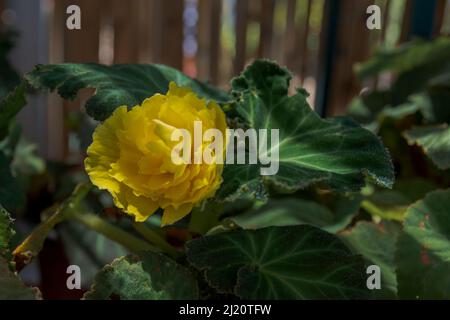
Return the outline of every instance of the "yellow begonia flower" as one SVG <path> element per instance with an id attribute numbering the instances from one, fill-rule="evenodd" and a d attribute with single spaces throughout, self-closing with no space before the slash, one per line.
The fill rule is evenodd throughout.
<path id="1" fill-rule="evenodd" d="M 210 164 L 203 162 L 199 164 L 189 163 L 174 163 L 171 158 L 172 149 L 177 142 L 170 141 L 171 131 L 177 128 L 187 129 L 193 138 L 194 121 L 201 121 L 203 131 L 213 128 L 220 130 L 225 137 L 226 119 L 224 113 L 215 102 L 206 103 L 204 99 L 198 98 L 190 89 L 179 87 L 172 82 L 166 95 L 158 94 L 146 99 L 141 105 L 128 110 L 126 106 L 118 107 L 105 122 L 97 126 L 93 135 L 93 141 L 87 150 L 87 157 L 85 161 L 85 168 L 93 184 L 102 189 L 108 190 L 113 197 L 115 205 L 134 217 L 136 221 L 144 221 L 159 208 L 163 208 L 162 225 L 172 224 L 190 213 L 193 207 L 203 200 L 213 196 L 221 184 L 223 164 L 214 163 Z"/>

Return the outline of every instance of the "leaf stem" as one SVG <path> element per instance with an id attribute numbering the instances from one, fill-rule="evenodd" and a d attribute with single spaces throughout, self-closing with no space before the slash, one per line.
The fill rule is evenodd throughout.
<path id="1" fill-rule="evenodd" d="M 177 257 L 180 253 L 173 247 L 168 243 L 167 244 L 166 240 L 157 233 L 143 223 L 139 222 L 134 222 L 133 225 L 134 229 L 142 236 L 148 241 L 160 248 L 160 249 L 173 257 Z"/>
<path id="2" fill-rule="evenodd" d="M 16 263 L 16 270 L 20 271 L 23 267 L 31 261 L 34 257 L 38 255 L 42 248 L 45 240 L 50 232 L 56 225 L 69 218 L 74 207 L 78 207 L 81 201 L 83 200 L 90 190 L 92 186 L 91 184 L 78 184 L 76 187 L 69 198 L 68 198 L 60 205 L 56 209 L 52 209 L 53 214 L 41 222 L 21 244 L 17 246 L 13 252 L 14 260 Z"/>
<path id="3" fill-rule="evenodd" d="M 124 246 L 131 251 L 135 253 L 141 251 L 147 251 L 160 252 L 160 249 L 148 243 L 113 225 L 107 222 L 101 218 L 94 214 L 90 213 L 81 213 L 73 212 L 72 218 L 89 228 Z"/>

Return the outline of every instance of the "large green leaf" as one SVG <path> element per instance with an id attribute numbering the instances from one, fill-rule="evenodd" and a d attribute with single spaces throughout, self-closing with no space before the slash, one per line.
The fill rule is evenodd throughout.
<path id="1" fill-rule="evenodd" d="M 279 169 L 276 175 L 260 176 L 260 165 L 242 165 L 232 164 L 224 166 L 224 184 L 219 194 L 223 197 L 232 197 L 237 188 L 241 193 L 263 195 L 264 191 L 263 185 L 272 185 L 279 190 L 291 192 L 315 183 L 320 183 L 338 191 L 355 191 L 363 187 L 366 176 L 383 187 L 392 187 L 394 176 L 390 156 L 378 138 L 368 130 L 362 128 L 357 124 L 345 118 L 322 119 L 311 109 L 306 100 L 308 94 L 303 90 L 298 90 L 294 96 L 288 96 L 288 89 L 291 76 L 288 71 L 269 61 L 257 60 L 243 72 L 243 74 L 232 81 L 232 93 L 235 99 L 236 111 L 251 129 L 279 129 Z M 275 148 L 271 145 L 269 153 Z"/>
<path id="2" fill-rule="evenodd" d="M 198 289 L 196 281 L 188 270 L 174 261 L 163 255 L 149 252 L 144 252 L 137 256 L 127 256 L 114 260 L 111 264 L 106 266 L 97 275 L 90 291 L 85 294 L 84 298 L 90 300 L 99 300 L 108 299 L 112 297 L 117 297 L 123 300 L 131 299 L 136 300 L 161 300 L 198 299 Z"/>
<path id="3" fill-rule="evenodd" d="M 190 87 L 201 97 L 220 102 L 225 102 L 229 100 L 228 94 L 207 84 L 190 78 L 175 69 L 162 65 L 147 65 L 129 64 L 108 66 L 96 64 L 58 64 L 54 65 L 39 65 L 25 77 L 32 86 L 37 89 L 44 89 L 57 90 L 61 97 L 65 99 L 74 99 L 81 88 L 95 88 L 96 92 L 86 103 L 87 113 L 96 120 L 104 120 L 118 107 L 124 105 L 131 107 L 142 103 L 144 99 L 158 93 L 167 93 L 169 81 L 175 81 L 178 85 Z"/>
<path id="4" fill-rule="evenodd" d="M 450 266 L 450 189 L 431 192 L 421 201 L 417 202 L 408 209 L 404 223 L 404 229 L 398 240 L 396 254 L 398 289 L 399 298 L 418 299 L 450 299 L 450 278 L 448 274 Z"/>
<path id="5" fill-rule="evenodd" d="M 22 206 L 25 200 L 25 196 L 23 191 L 15 178 L 12 174 L 10 167 L 10 160 L 0 151 L 0 202 L 8 211 L 12 211 Z"/>
<path id="6" fill-rule="evenodd" d="M 351 229 L 340 234 L 340 235 L 356 252 L 361 254 L 371 263 L 380 267 L 382 281 L 381 282 L 381 289 L 377 289 L 373 290 L 373 296 L 377 298 L 395 298 L 397 291 L 397 285 L 394 260 L 395 246 L 400 229 L 399 224 L 388 222 L 383 222 L 377 225 L 369 222 L 359 222 L 356 226 Z"/>
<path id="7" fill-rule="evenodd" d="M 415 127 L 405 132 L 404 135 L 410 145 L 416 144 L 423 149 L 424 153 L 428 155 L 437 167 L 443 170 L 450 168 L 450 128 L 446 125 L 441 126 L 425 127 Z"/>
<path id="8" fill-rule="evenodd" d="M 0 140 L 4 138 L 7 132 L 8 125 L 15 115 L 25 106 L 27 102 L 26 97 L 27 83 L 23 80 L 19 85 L 4 98 L 0 103 Z"/>
<path id="9" fill-rule="evenodd" d="M 34 300 L 40 298 L 40 291 L 36 288 L 30 288 L 25 285 L 18 276 L 9 269 L 9 263 L 2 257 L 0 257 L 0 300 Z"/>
<path id="10" fill-rule="evenodd" d="M 245 229 L 258 229 L 271 226 L 288 226 L 306 224 L 311 224 L 333 233 L 340 231 L 347 226 L 358 212 L 360 201 L 359 196 L 352 199 L 339 199 L 337 209 L 333 212 L 325 206 L 313 201 L 293 198 L 279 199 L 270 200 L 268 203 L 261 207 L 243 214 L 228 218 L 225 223 L 229 225 L 234 224 Z"/>
<path id="11" fill-rule="evenodd" d="M 204 270 L 206 278 L 212 286 L 221 292 L 233 293 L 244 299 L 330 299 L 365 298 L 369 291 L 365 287 L 365 278 L 364 261 L 360 256 L 353 255 L 348 247 L 335 236 L 319 229 L 308 225 L 301 226 L 273 227 L 255 230 L 241 230 L 222 233 L 193 240 L 187 243 L 187 255 L 190 262 L 200 270 Z"/>

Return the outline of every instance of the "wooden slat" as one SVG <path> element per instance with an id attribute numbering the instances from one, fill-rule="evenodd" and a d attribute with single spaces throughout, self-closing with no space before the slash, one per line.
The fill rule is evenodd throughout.
<path id="1" fill-rule="evenodd" d="M 433 31 L 433 36 L 435 37 L 440 35 L 442 26 L 444 20 L 446 5 L 446 0 L 437 0 L 437 3 L 435 13 Z"/>
<path id="2" fill-rule="evenodd" d="M 220 46 L 220 42 L 221 24 L 222 4 L 222 0 L 211 0 L 212 4 L 210 34 L 211 53 L 210 54 L 210 80 L 215 84 L 217 84 L 219 79 L 219 72 Z"/>
<path id="3" fill-rule="evenodd" d="M 64 13 L 67 6 L 73 4 L 80 6 L 81 12 L 81 30 L 69 30 L 64 26 L 64 62 L 83 63 L 94 62 L 98 62 L 99 42 L 99 37 L 101 14 L 107 4 L 103 1 L 79 0 L 64 0 Z M 64 100 L 64 117 L 66 118 L 68 114 L 73 111 L 83 110 L 82 107 L 89 96 L 92 95 L 92 90 L 83 90 L 79 92 L 77 99 L 70 102 Z M 69 133 L 68 128 L 65 126 L 65 157 L 74 156 L 69 149 L 68 141 Z"/>
<path id="4" fill-rule="evenodd" d="M 213 83 L 217 84 L 219 76 L 220 36 L 222 1 L 220 0 L 200 0 L 198 8 L 199 13 L 198 32 L 198 47 L 197 58 L 198 78 L 205 80 L 209 80 Z"/>
<path id="5" fill-rule="evenodd" d="M 139 9 L 140 1 L 136 0 L 131 1 L 113 0 L 110 4 L 113 10 L 114 28 L 114 63 L 136 63 L 139 57 L 138 45 L 140 40 L 139 33 Z"/>
<path id="6" fill-rule="evenodd" d="M 295 15 L 296 17 L 296 8 L 297 0 L 288 0 L 287 6 L 286 19 L 285 47 L 285 52 L 284 59 L 288 68 L 295 71 L 296 64 L 295 61 L 297 60 L 295 56 L 296 43 L 299 39 L 297 37 Z"/>
<path id="7" fill-rule="evenodd" d="M 0 15 L 2 14 L 4 9 L 5 9 L 5 0 L 0 0 Z M 0 31 L 3 31 L 3 22 L 1 18 L 0 21 Z"/>
<path id="8" fill-rule="evenodd" d="M 148 59 L 153 63 L 162 63 L 163 47 L 162 49 L 164 35 L 164 31 L 162 11 L 162 0 L 155 0 L 151 1 L 148 1 L 149 9 L 148 7 L 149 12 L 147 21 L 149 24 L 148 28 L 149 28 L 147 49 L 148 51 Z"/>
<path id="9" fill-rule="evenodd" d="M 235 33 L 236 37 L 235 46 L 236 46 L 235 50 L 234 67 L 234 73 L 237 74 L 243 70 L 246 60 L 247 31 L 248 23 L 248 13 L 249 5 L 248 0 L 239 0 L 236 4 L 236 29 Z"/>
<path id="10" fill-rule="evenodd" d="M 258 52 L 258 58 L 271 58 L 272 48 L 273 40 L 272 42 L 273 32 L 273 23 L 274 17 L 273 17 L 275 5 L 275 0 L 261 0 L 260 23 L 260 38 Z"/>
<path id="11" fill-rule="evenodd" d="M 183 53 L 182 49 L 183 39 L 183 0 L 163 0 L 161 6 L 161 14 L 163 30 L 164 33 L 162 38 L 161 49 L 161 58 L 160 56 L 161 63 L 174 67 L 181 70 L 183 65 Z"/>
<path id="12" fill-rule="evenodd" d="M 80 0 L 64 0 L 65 8 L 69 5 L 74 4 L 80 6 L 81 12 L 81 30 L 69 30 L 64 26 L 65 47 L 64 54 L 66 62 L 97 62 L 98 60 L 99 37 L 100 17 L 100 13 L 103 8 L 102 1 Z"/>
<path id="13" fill-rule="evenodd" d="M 46 157 L 51 160 L 58 161 L 63 161 L 65 157 L 67 138 L 67 133 L 64 127 L 64 113 L 63 102 L 56 92 L 48 95 L 47 111 L 47 141 L 48 147 Z M 53 10 L 51 14 L 49 44 L 49 63 L 60 63 L 64 62 L 64 48 L 65 12 L 66 7 L 62 1 L 54 1 Z"/>
<path id="14" fill-rule="evenodd" d="M 360 89 L 358 82 L 354 77 L 353 67 L 356 62 L 363 61 L 369 57 L 369 29 L 359 27 L 365 25 L 366 21 L 366 10 L 372 1 L 368 0 L 360 0 L 356 2 L 352 0 L 341 0 L 341 6 L 339 12 L 339 26 L 337 42 L 337 46 L 335 50 L 330 89 L 329 94 L 327 112 L 330 115 L 340 115 L 344 113 L 351 98 L 358 94 Z"/>
<path id="15" fill-rule="evenodd" d="M 300 75 L 301 83 L 303 86 L 306 75 L 308 62 L 308 48 L 307 43 L 310 27 L 310 18 L 311 14 L 312 0 L 307 0 L 306 17 L 302 24 L 302 27 L 300 35 L 300 42 L 299 40 L 300 45 L 299 49 L 300 55 Z"/>
<path id="16" fill-rule="evenodd" d="M 401 32 L 398 43 L 402 43 L 408 40 L 408 38 L 411 27 L 413 3 L 413 0 L 406 0 L 402 22 Z"/>

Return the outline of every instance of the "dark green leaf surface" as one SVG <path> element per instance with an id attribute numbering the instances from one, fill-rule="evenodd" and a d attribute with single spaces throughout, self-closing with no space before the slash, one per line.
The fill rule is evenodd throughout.
<path id="1" fill-rule="evenodd" d="M 374 77 L 384 71 L 390 71 L 397 75 L 389 89 L 377 90 L 356 98 L 352 101 L 348 110 L 348 114 L 359 122 L 364 124 L 369 128 L 376 130 L 383 119 L 389 117 L 400 119 L 417 111 L 421 112 L 427 123 L 434 124 L 445 122 L 450 123 L 450 110 L 447 106 L 450 102 L 450 45 L 450 39 L 443 37 L 431 42 L 417 40 L 403 45 L 398 48 L 378 52 L 369 60 L 360 65 L 357 69 L 360 78 Z"/>
<path id="2" fill-rule="evenodd" d="M 443 170 L 450 168 L 450 128 L 446 125 L 441 126 L 429 127 L 415 127 L 412 129 L 405 132 L 404 135 L 410 145 L 416 144 L 423 149 L 424 153 L 428 155 L 437 167 Z"/>
<path id="3" fill-rule="evenodd" d="M 382 280 L 381 285 L 381 289 L 373 290 L 373 296 L 377 298 L 395 298 L 397 293 L 397 283 L 396 279 L 394 258 L 396 241 L 401 228 L 397 223 L 384 222 L 377 225 L 373 223 L 365 222 L 359 222 L 356 226 L 348 231 L 345 231 L 339 235 L 357 252 L 361 254 L 367 259 L 370 264 L 374 264 L 380 267 Z"/>
<path id="4" fill-rule="evenodd" d="M 27 83 L 24 81 L 7 95 L 5 97 L 0 104 L 0 140 L 3 139 L 7 132 L 7 129 L 10 122 L 16 115 L 27 103 L 26 96 Z"/>
<path id="5" fill-rule="evenodd" d="M 25 196 L 17 181 L 11 172 L 10 167 L 10 160 L 0 151 L 0 202 L 8 211 L 12 211 L 22 206 L 25 200 Z"/>
<path id="6" fill-rule="evenodd" d="M 162 254 L 158 254 L 149 252 L 144 252 L 137 256 L 131 255 L 114 260 L 111 264 L 105 266 L 97 275 L 90 291 L 85 294 L 84 298 L 90 300 L 99 300 L 108 299 L 111 297 L 117 297 L 123 300 L 131 299 L 136 300 L 161 300 L 198 299 L 198 290 L 197 283 L 188 270 Z"/>
<path id="7" fill-rule="evenodd" d="M 201 97 L 219 102 L 226 102 L 229 98 L 226 93 L 209 85 L 190 78 L 177 70 L 163 65 L 147 65 L 129 64 L 108 66 L 96 64 L 57 64 L 55 65 L 39 65 L 31 72 L 25 76 L 29 83 L 36 89 L 44 89 L 57 90 L 60 96 L 65 99 L 74 99 L 81 88 L 96 88 L 95 94 L 86 102 L 87 113 L 96 120 L 104 120 L 118 107 L 124 105 L 131 107 L 141 104 L 143 100 L 157 93 L 166 93 L 171 80 L 182 86 L 188 86 Z"/>
<path id="8" fill-rule="evenodd" d="M 404 224 L 404 229 L 398 240 L 396 254 L 398 293 L 400 298 L 417 299 L 450 299 L 450 278 L 448 274 L 450 266 L 450 190 L 439 190 L 428 194 L 423 200 L 416 203 L 408 209 Z"/>
<path id="9" fill-rule="evenodd" d="M 280 191 L 291 192 L 305 187 L 313 183 L 320 183 L 338 191 L 357 191 L 363 186 L 367 177 L 383 187 L 392 187 L 394 176 L 390 156 L 378 138 L 367 130 L 346 118 L 322 119 L 311 109 L 306 100 L 308 94 L 303 90 L 298 90 L 294 96 L 288 96 L 288 89 L 291 76 L 288 71 L 269 61 L 258 60 L 245 70 L 243 74 L 232 81 L 232 93 L 235 99 L 236 110 L 251 129 L 279 129 L 279 171 L 275 175 L 260 177 L 260 165 L 241 165 L 233 164 L 225 166 L 224 175 L 224 184 L 219 194 L 222 197 L 235 198 L 236 194 L 247 194 L 251 193 L 264 196 L 264 185 L 271 185 Z M 269 144 L 269 153 L 275 148 Z"/>
<path id="10" fill-rule="evenodd" d="M 335 299 L 364 298 L 368 293 L 365 287 L 365 278 L 364 262 L 362 257 L 353 255 L 344 243 L 335 236 L 319 229 L 308 225 L 286 227 L 273 227 L 256 230 L 242 230 L 227 232 L 201 238 L 187 243 L 187 255 L 189 260 L 196 268 L 205 272 L 206 278 L 212 286 L 223 292 L 235 293 L 239 297 L 246 299 Z"/>
<path id="11" fill-rule="evenodd" d="M 2 257 L 0 257 L 0 300 L 34 300 L 39 298 L 40 296 L 38 289 L 34 288 L 27 288 L 17 275 L 10 271 L 9 267 L 9 263 Z"/>
<path id="12" fill-rule="evenodd" d="M 374 76 L 384 71 L 388 70 L 398 72 L 404 72 L 436 61 L 447 62 L 450 55 L 450 40 L 446 37 L 441 37 L 432 42 L 423 41 L 418 39 L 404 44 L 398 48 L 385 50 L 381 49 L 369 60 L 357 66 L 357 73 L 360 78 L 364 78 Z"/>

